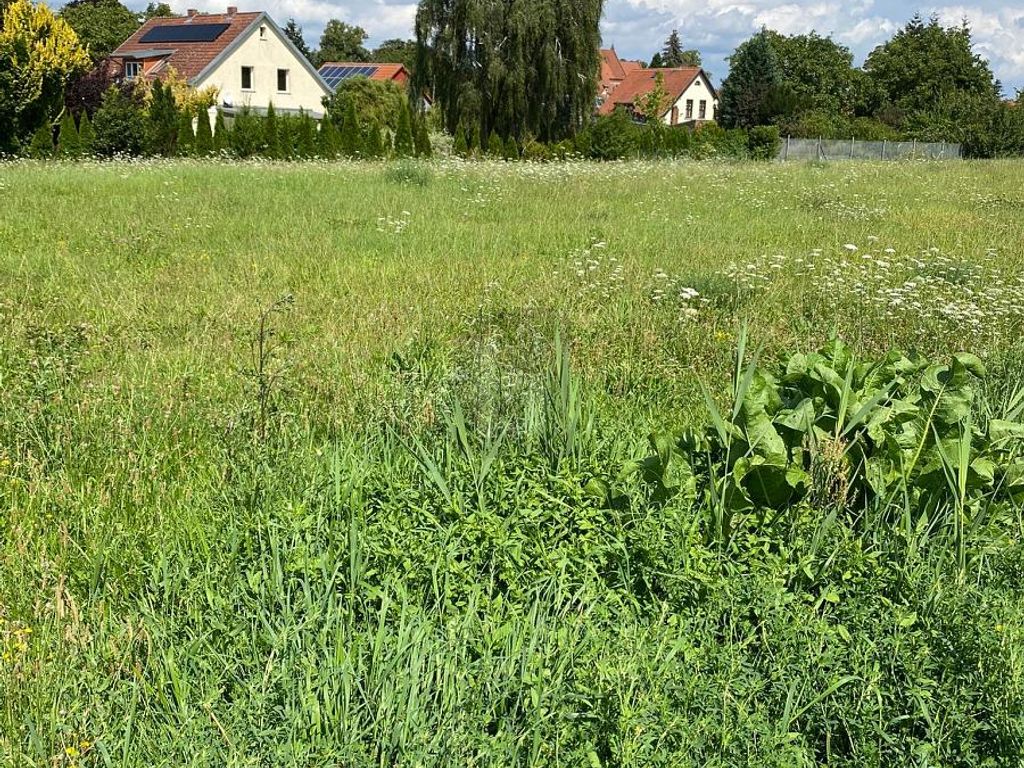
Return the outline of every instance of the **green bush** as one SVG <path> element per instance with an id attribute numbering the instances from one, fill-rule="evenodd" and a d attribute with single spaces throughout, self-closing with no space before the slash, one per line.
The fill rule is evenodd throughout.
<path id="1" fill-rule="evenodd" d="M 54 156 L 55 149 L 53 141 L 53 128 L 47 120 L 33 135 L 28 148 L 28 156 L 35 159 L 48 159 Z"/>
<path id="2" fill-rule="evenodd" d="M 64 115 L 60 123 L 57 152 L 59 156 L 63 158 L 73 159 L 78 158 L 82 155 L 81 140 L 73 116 L 69 111 L 65 111 Z"/>
<path id="3" fill-rule="evenodd" d="M 777 158 L 781 145 L 779 130 L 777 126 L 757 126 L 749 130 L 747 146 L 751 159 L 763 161 L 773 160 Z"/>
<path id="4" fill-rule="evenodd" d="M 95 134 L 88 113 L 83 110 L 79 120 L 79 139 L 81 151 L 83 155 L 90 155 L 94 153 L 95 139 Z"/>
<path id="5" fill-rule="evenodd" d="M 214 152 L 214 141 L 208 111 L 204 108 L 200 108 L 198 114 L 197 125 L 195 137 L 195 154 L 200 157 L 209 157 Z"/>
<path id="6" fill-rule="evenodd" d="M 95 132 L 94 150 L 96 154 L 108 157 L 119 155 L 140 155 L 145 147 L 146 135 L 146 120 L 143 105 L 134 91 L 111 86 L 104 94 L 100 107 L 95 114 L 92 126 Z"/>
<path id="7" fill-rule="evenodd" d="M 246 158 L 265 155 L 265 135 L 263 121 L 259 116 L 247 108 L 243 108 L 235 117 L 233 127 L 230 133 L 230 148 L 235 157 Z"/>

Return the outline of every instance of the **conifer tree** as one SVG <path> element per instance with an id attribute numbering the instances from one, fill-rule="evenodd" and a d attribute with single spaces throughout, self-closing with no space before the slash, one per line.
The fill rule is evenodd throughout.
<path id="1" fill-rule="evenodd" d="M 476 125 L 471 124 L 466 133 L 467 156 L 473 156 L 480 147 L 479 140 L 479 133 Z"/>
<path id="2" fill-rule="evenodd" d="M 496 132 L 492 132 L 488 140 L 487 151 L 488 155 L 496 158 L 501 157 L 504 149 L 504 143 Z"/>
<path id="3" fill-rule="evenodd" d="M 384 153 L 382 132 L 379 124 L 375 120 L 367 132 L 364 145 L 364 153 L 366 157 L 377 159 L 384 157 Z"/>
<path id="4" fill-rule="evenodd" d="M 318 153 L 320 157 L 331 160 L 337 158 L 340 146 L 340 136 L 336 126 L 329 116 L 325 116 L 320 122 L 320 128 L 318 138 Z"/>
<path id="5" fill-rule="evenodd" d="M 230 144 L 230 138 L 229 133 L 222 110 L 217 109 L 214 128 L 213 143 L 214 152 L 218 155 L 224 155 Z"/>
<path id="6" fill-rule="evenodd" d="M 192 120 L 192 115 L 187 109 L 183 109 L 179 114 L 176 141 L 177 154 L 180 156 L 190 156 L 194 154 L 195 146 L 195 135 L 193 131 Z"/>
<path id="7" fill-rule="evenodd" d="M 425 116 L 421 115 L 416 119 L 415 125 L 414 138 L 414 148 L 416 156 L 421 157 L 428 158 L 432 156 L 432 148 Z"/>
<path id="8" fill-rule="evenodd" d="M 461 123 L 457 127 L 455 132 L 452 151 L 456 156 L 463 157 L 467 157 L 469 153 L 469 148 L 464 128 Z"/>
<path id="9" fill-rule="evenodd" d="M 66 111 L 61 121 L 58 140 L 58 155 L 63 158 L 74 159 L 82 155 L 80 137 L 73 116 L 70 111 Z"/>
<path id="10" fill-rule="evenodd" d="M 211 155 L 213 151 L 213 136 L 210 124 L 208 111 L 201 107 L 198 112 L 197 127 L 195 137 L 195 154 L 200 157 L 207 157 Z"/>
<path id="11" fill-rule="evenodd" d="M 383 132 L 382 142 L 383 148 L 383 157 L 388 158 L 393 156 L 394 152 L 394 143 L 392 133 L 387 128 Z"/>
<path id="12" fill-rule="evenodd" d="M 357 112 L 353 101 L 349 99 L 341 131 L 341 153 L 348 157 L 358 157 L 362 151 L 362 134 Z"/>
<path id="13" fill-rule="evenodd" d="M 277 117 L 277 131 L 279 151 L 277 157 L 283 160 L 293 160 L 298 156 L 297 147 L 297 118 L 287 114 Z"/>
<path id="14" fill-rule="evenodd" d="M 272 159 L 276 159 L 281 157 L 281 146 L 277 116 L 272 103 L 269 103 L 263 123 L 264 133 L 264 147 L 263 156 Z"/>
<path id="15" fill-rule="evenodd" d="M 301 111 L 299 118 L 299 122 L 297 128 L 297 153 L 299 157 L 306 158 L 311 158 L 317 155 L 316 137 L 315 135 L 316 129 L 315 122 L 305 111 Z"/>
<path id="16" fill-rule="evenodd" d="M 770 116 L 772 96 L 777 93 L 782 83 L 782 73 L 777 53 L 771 43 L 770 34 L 766 29 L 762 30 L 740 45 L 730 58 L 730 71 L 720 90 L 720 112 L 722 125 L 728 128 L 749 128 L 766 123 Z"/>
<path id="17" fill-rule="evenodd" d="M 519 149 L 515 139 L 511 134 L 505 139 L 502 156 L 505 160 L 518 160 L 520 156 Z"/>
<path id="18" fill-rule="evenodd" d="M 53 135 L 52 127 L 49 121 L 45 121 L 33 135 L 28 150 L 29 156 L 35 159 L 47 159 L 52 157 L 54 152 Z"/>
<path id="19" fill-rule="evenodd" d="M 394 152 L 397 157 L 406 157 L 411 156 L 414 152 L 413 138 L 412 134 L 410 112 L 407 102 L 403 100 L 399 111 L 398 122 L 394 142 Z"/>
<path id="20" fill-rule="evenodd" d="M 79 122 L 79 138 L 81 154 L 88 156 L 93 153 L 95 142 L 95 134 L 87 112 L 83 110 Z"/>
<path id="21" fill-rule="evenodd" d="M 145 137 L 145 148 L 148 154 L 170 156 L 174 154 L 176 137 L 178 126 L 178 112 L 174 96 L 170 86 L 164 87 L 159 78 L 152 84 L 150 103 L 146 114 Z"/>

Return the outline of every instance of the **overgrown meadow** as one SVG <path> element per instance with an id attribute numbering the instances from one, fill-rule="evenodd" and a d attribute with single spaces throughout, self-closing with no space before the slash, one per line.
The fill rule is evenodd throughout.
<path id="1" fill-rule="evenodd" d="M 801 165 L 698 163 L 160 163 L 0 164 L 0 763 L 18 766 L 168 765 L 1017 766 L 1024 757 L 1024 338 L 1024 169 L 1019 162 Z"/>

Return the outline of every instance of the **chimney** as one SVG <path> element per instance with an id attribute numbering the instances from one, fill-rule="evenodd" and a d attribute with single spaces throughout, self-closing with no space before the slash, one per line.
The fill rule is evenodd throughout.
<path id="1" fill-rule="evenodd" d="M 228 6 L 227 9 L 227 14 L 232 16 L 238 13 L 238 8 L 235 6 Z"/>
<path id="2" fill-rule="evenodd" d="M 197 16 L 199 12 L 197 9 L 193 8 L 189 8 L 187 11 L 187 16 L 189 17 L 193 17 Z"/>

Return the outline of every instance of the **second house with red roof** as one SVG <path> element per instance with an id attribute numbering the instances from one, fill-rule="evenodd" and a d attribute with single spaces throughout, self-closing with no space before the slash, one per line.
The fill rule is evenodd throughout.
<path id="1" fill-rule="evenodd" d="M 601 65 L 597 112 L 601 115 L 608 115 L 621 108 L 634 117 L 638 117 L 636 107 L 656 86 L 659 73 L 666 93 L 663 114 L 659 116 L 661 121 L 668 125 L 695 125 L 715 119 L 719 96 L 706 72 L 701 67 L 648 68 L 639 62 L 620 59 L 612 48 L 601 50 Z"/>

